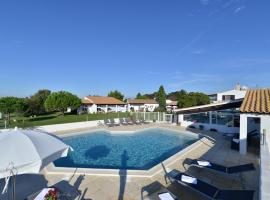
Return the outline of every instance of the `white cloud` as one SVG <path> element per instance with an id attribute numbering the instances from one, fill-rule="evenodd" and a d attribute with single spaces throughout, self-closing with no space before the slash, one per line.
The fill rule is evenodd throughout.
<path id="1" fill-rule="evenodd" d="M 181 54 L 186 50 L 191 47 L 191 46 L 202 38 L 202 36 L 207 32 L 205 31 L 203 32 L 202 32 L 197 35 L 191 40 L 187 43 L 178 51 L 177 56 Z"/>
<path id="2" fill-rule="evenodd" d="M 245 6 L 241 6 L 237 8 L 234 10 L 235 15 L 236 14 L 240 12 L 246 8 Z"/>
<path id="3" fill-rule="evenodd" d="M 208 5 L 210 1 L 211 0 L 200 0 L 200 3 L 204 5 Z"/>

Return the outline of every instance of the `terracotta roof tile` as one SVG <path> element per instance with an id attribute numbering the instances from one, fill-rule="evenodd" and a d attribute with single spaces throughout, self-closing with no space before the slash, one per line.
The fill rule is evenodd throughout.
<path id="1" fill-rule="evenodd" d="M 124 102 L 117 99 L 113 97 L 99 96 L 86 96 L 86 98 L 85 96 L 83 100 L 82 98 L 82 103 L 85 104 L 89 104 L 106 105 L 122 105 L 126 104 Z"/>
<path id="2" fill-rule="evenodd" d="M 270 88 L 266 89 L 262 89 L 248 90 L 246 94 L 243 102 L 240 108 L 240 111 L 246 113 L 262 113 L 267 114 L 265 113 L 270 113 Z"/>
<path id="3" fill-rule="evenodd" d="M 157 104 L 156 100 L 152 99 L 128 99 L 127 102 L 131 104 Z"/>

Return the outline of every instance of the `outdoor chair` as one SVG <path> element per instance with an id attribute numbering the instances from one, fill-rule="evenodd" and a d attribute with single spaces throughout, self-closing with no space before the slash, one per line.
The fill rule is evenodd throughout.
<path id="1" fill-rule="evenodd" d="M 233 174 L 238 173 L 255 170 L 255 168 L 253 164 L 251 163 L 240 165 L 228 167 L 214 163 L 206 161 L 194 159 L 190 159 L 191 163 L 190 161 L 189 165 L 194 166 L 201 168 L 207 169 L 222 173 L 229 174 Z"/>
<path id="2" fill-rule="evenodd" d="M 140 119 L 139 121 L 144 124 L 148 124 L 149 123 L 144 120 L 144 119 Z"/>
<path id="3" fill-rule="evenodd" d="M 187 187 L 203 195 L 208 198 L 215 200 L 238 200 L 242 199 L 249 200 L 253 200 L 254 190 L 222 190 L 214 186 L 199 179 L 190 176 L 175 169 L 165 175 L 166 178 L 169 178 L 170 181 L 175 182 L 182 185 Z"/>
<path id="4" fill-rule="evenodd" d="M 132 120 L 133 123 L 137 125 L 141 125 L 141 124 L 140 120 L 136 119 Z"/>
<path id="5" fill-rule="evenodd" d="M 125 118 L 125 120 L 129 125 L 133 125 L 134 123 L 129 119 Z"/>
<path id="6" fill-rule="evenodd" d="M 239 133 L 224 133 L 223 136 L 234 138 L 232 137 L 238 137 L 239 139 Z M 247 133 L 248 136 L 256 135 L 257 134 L 257 130 L 255 130 L 257 129 L 253 130 Z"/>
<path id="7" fill-rule="evenodd" d="M 115 126 L 120 126 L 120 123 L 119 122 L 115 122 L 115 120 L 114 119 L 110 119 L 111 124 L 113 124 Z"/>
<path id="8" fill-rule="evenodd" d="M 122 125 L 128 125 L 128 123 L 122 118 L 119 119 L 119 120 Z"/>
<path id="9" fill-rule="evenodd" d="M 104 119 L 104 124 L 109 127 L 115 126 L 107 119 Z"/>

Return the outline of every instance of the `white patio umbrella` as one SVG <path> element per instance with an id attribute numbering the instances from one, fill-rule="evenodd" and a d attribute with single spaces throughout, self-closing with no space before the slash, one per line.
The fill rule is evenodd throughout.
<path id="1" fill-rule="evenodd" d="M 6 188 L 7 186 L 9 177 L 16 175 L 30 173 L 38 173 L 46 166 L 50 163 L 59 158 L 67 156 L 70 147 L 62 142 L 60 139 L 53 135 L 46 133 L 38 131 L 30 130 L 13 130 L 1 133 L 0 134 L 0 178 L 6 178 Z"/>

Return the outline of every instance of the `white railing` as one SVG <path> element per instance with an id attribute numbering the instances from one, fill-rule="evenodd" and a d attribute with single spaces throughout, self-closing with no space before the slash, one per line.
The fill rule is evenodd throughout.
<path id="1" fill-rule="evenodd" d="M 131 113 L 131 115 L 134 115 L 136 119 L 142 119 L 146 121 L 157 122 L 165 122 L 166 120 L 166 114 L 163 112 L 134 112 L 136 113 Z"/>

